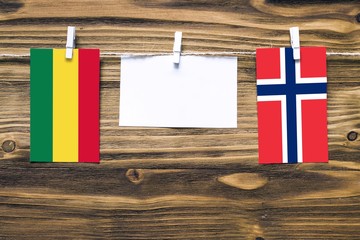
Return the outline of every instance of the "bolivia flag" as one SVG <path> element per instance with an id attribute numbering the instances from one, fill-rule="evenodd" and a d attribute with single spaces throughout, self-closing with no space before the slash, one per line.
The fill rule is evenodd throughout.
<path id="1" fill-rule="evenodd" d="M 100 65 L 99 54 L 99 49 L 73 49 L 73 59 L 65 59 L 65 49 L 30 49 L 30 150 L 30 162 L 99 162 L 99 69 Z"/>

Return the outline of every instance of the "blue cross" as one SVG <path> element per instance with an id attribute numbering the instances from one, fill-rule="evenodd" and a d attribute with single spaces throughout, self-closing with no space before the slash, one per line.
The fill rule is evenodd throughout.
<path id="1" fill-rule="evenodd" d="M 292 48 L 285 48 L 285 65 L 286 79 L 285 84 L 263 85 L 257 85 L 257 96 L 280 95 L 286 95 L 286 109 L 287 129 L 288 151 L 288 163 L 297 163 L 297 131 L 296 112 L 296 94 L 317 94 L 326 93 L 327 89 L 326 83 L 296 83 L 295 70 L 295 61 L 293 58 L 293 52 Z"/>

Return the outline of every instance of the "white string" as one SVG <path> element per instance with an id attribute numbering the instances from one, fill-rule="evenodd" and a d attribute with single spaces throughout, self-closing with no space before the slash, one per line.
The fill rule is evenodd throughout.
<path id="1" fill-rule="evenodd" d="M 240 51 L 238 52 L 182 52 L 181 55 L 186 56 L 186 55 L 203 56 L 228 56 L 249 55 L 254 55 L 257 53 L 253 51 Z M 136 56 L 162 56 L 171 55 L 174 53 L 167 52 L 169 53 L 163 52 L 155 52 L 141 53 L 119 52 L 103 52 L 99 55 L 104 57 L 109 56 L 123 57 Z M 360 56 L 360 52 L 327 52 L 326 56 Z M 29 54 L 0 54 L 0 57 L 9 58 L 17 58 L 28 57 L 31 55 Z"/>
<path id="2" fill-rule="evenodd" d="M 232 55 L 230 56 L 243 55 L 254 55 L 257 53 L 255 52 L 248 52 L 245 51 L 241 52 L 181 52 L 181 55 L 186 56 L 186 55 L 205 56 L 227 56 Z M 172 55 L 174 54 L 169 52 L 167 53 L 163 52 L 161 53 L 157 52 L 143 53 L 129 53 L 123 52 L 125 53 L 109 52 L 105 52 L 100 54 L 102 56 L 149 56 L 161 56 Z"/>
<path id="3" fill-rule="evenodd" d="M 356 52 L 351 53 L 349 52 L 327 52 L 327 56 L 360 56 L 360 53 Z"/>
<path id="4" fill-rule="evenodd" d="M 31 55 L 29 54 L 0 54 L 0 57 L 28 57 Z"/>

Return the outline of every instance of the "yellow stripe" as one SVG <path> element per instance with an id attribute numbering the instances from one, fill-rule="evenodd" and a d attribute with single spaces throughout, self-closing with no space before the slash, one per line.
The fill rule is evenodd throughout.
<path id="1" fill-rule="evenodd" d="M 54 49 L 53 56 L 53 162 L 78 162 L 78 50 L 73 50 L 73 59 L 65 59 L 65 49 Z"/>

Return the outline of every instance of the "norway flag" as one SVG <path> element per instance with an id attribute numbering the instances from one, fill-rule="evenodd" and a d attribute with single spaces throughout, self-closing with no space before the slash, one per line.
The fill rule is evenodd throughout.
<path id="1" fill-rule="evenodd" d="M 296 62 L 293 58 L 293 48 L 279 48 L 257 49 L 256 54 L 257 89 L 258 119 L 259 163 L 264 164 L 287 163 L 316 162 L 328 162 L 327 116 L 327 88 L 326 65 L 326 48 L 322 47 L 304 47 L 300 49 L 301 60 Z"/>

